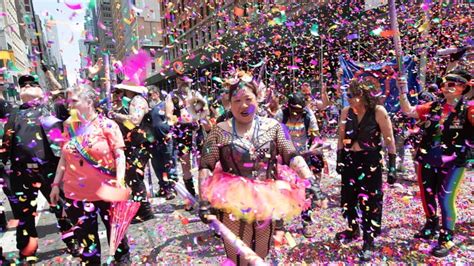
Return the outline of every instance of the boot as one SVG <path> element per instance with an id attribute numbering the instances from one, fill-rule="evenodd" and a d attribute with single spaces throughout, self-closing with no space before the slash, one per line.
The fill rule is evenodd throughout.
<path id="1" fill-rule="evenodd" d="M 190 194 L 194 197 L 196 197 L 196 193 L 195 191 L 193 179 L 191 178 L 192 179 L 184 180 L 183 179 L 186 188 Z"/>
<path id="2" fill-rule="evenodd" d="M 454 247 L 456 245 L 453 241 L 453 231 L 448 229 L 443 228 L 440 232 L 440 235 L 438 241 L 438 245 L 432 249 L 431 253 L 435 256 L 438 257 L 446 257 Z"/>
<path id="3" fill-rule="evenodd" d="M 428 240 L 432 239 L 438 235 L 439 233 L 439 217 L 435 216 L 436 217 L 429 218 L 422 229 L 414 235 L 414 238 L 419 238 Z"/>
<path id="4" fill-rule="evenodd" d="M 6 232 L 7 230 L 7 222 L 5 212 L 2 210 L 0 210 L 0 233 Z M 3 208 L 2 204 L 1 206 L 0 204 L 0 208 Z"/>
<path id="5" fill-rule="evenodd" d="M 372 256 L 373 256 L 374 246 L 373 242 L 367 242 L 365 240 L 362 248 L 358 255 L 359 259 L 363 262 L 367 262 L 371 260 Z"/>
<path id="6" fill-rule="evenodd" d="M 341 241 L 345 243 L 349 243 L 356 239 L 360 237 L 360 231 L 358 226 L 354 226 L 350 229 L 348 229 L 343 231 L 336 234 L 336 239 Z"/>
<path id="7" fill-rule="evenodd" d="M 138 211 L 137 212 L 136 216 L 132 219 L 131 224 L 135 224 L 144 222 L 155 218 L 155 216 L 152 210 L 151 204 L 147 201 L 145 202 L 140 202 L 140 206 Z"/>
<path id="8" fill-rule="evenodd" d="M 67 254 L 68 253 L 74 257 L 80 257 L 81 253 L 80 254 L 80 249 L 76 239 L 72 238 L 70 238 L 64 241 L 67 247 L 66 250 Z"/>

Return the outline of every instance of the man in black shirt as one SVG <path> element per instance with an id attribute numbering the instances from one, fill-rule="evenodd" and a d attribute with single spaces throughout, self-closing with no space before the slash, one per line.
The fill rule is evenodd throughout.
<path id="1" fill-rule="evenodd" d="M 35 218 L 37 209 L 36 202 L 39 190 L 48 201 L 59 160 L 59 145 L 54 141 L 61 134 L 62 124 L 60 120 L 51 115 L 44 101 L 44 94 L 35 77 L 28 75 L 19 77 L 20 97 L 23 103 L 19 108 L 11 111 L 5 126 L 5 132 L 0 153 L 2 165 L 0 170 L 4 173 L 4 165 L 10 160 L 11 166 L 9 173 L 4 175 L 7 180 L 4 190 L 8 197 L 15 219 L 19 220 L 16 237 L 18 249 L 20 253 L 20 259 L 35 260 L 38 235 L 35 226 Z M 57 218 L 63 241 L 66 243 L 69 252 L 73 255 L 78 255 L 77 245 L 71 229 L 73 224 L 65 217 L 62 204 L 59 204 L 52 209 Z"/>

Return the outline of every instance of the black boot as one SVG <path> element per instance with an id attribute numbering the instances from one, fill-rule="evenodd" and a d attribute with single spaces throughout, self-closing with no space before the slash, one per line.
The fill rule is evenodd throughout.
<path id="1" fill-rule="evenodd" d="M 370 261 L 373 255 L 374 247 L 374 246 L 373 242 L 370 242 L 364 241 L 363 247 L 362 248 L 358 255 L 360 259 L 360 261 L 366 262 Z"/>
<path id="2" fill-rule="evenodd" d="M 453 231 L 448 229 L 443 228 L 440 232 L 440 235 L 438 240 L 438 244 L 436 247 L 435 246 L 431 252 L 434 256 L 439 257 L 446 257 L 454 247 L 455 245 L 453 241 Z"/>
<path id="3" fill-rule="evenodd" d="M 439 217 L 435 216 L 436 217 L 429 218 L 422 229 L 414 235 L 414 238 L 419 238 L 428 240 L 432 239 L 438 235 L 439 233 Z"/>
<path id="4" fill-rule="evenodd" d="M 7 223 L 6 216 L 4 211 L 0 211 L 0 232 L 2 232 L 2 233 L 7 231 Z M 3 209 L 3 207 L 1 204 L 0 207 L 2 207 Z"/>
<path id="5" fill-rule="evenodd" d="M 72 237 L 69 238 L 64 240 L 64 241 L 67 247 L 66 250 L 67 254 L 68 253 L 74 257 L 80 257 L 81 253 L 80 254 L 80 249 L 76 239 Z"/>
<path id="6" fill-rule="evenodd" d="M 195 191 L 193 179 L 192 178 L 188 180 L 184 180 L 184 183 L 186 188 L 190 194 L 194 197 L 196 197 L 196 193 Z"/>
<path id="7" fill-rule="evenodd" d="M 144 222 L 155 218 L 155 216 L 152 210 L 151 204 L 147 201 L 145 202 L 140 202 L 140 206 L 138 211 L 137 212 L 136 216 L 132 219 L 131 224 L 135 224 Z"/>
<path id="8" fill-rule="evenodd" d="M 341 241 L 345 243 L 347 243 L 351 242 L 356 239 L 360 237 L 360 231 L 358 226 L 352 226 L 352 228 L 350 229 L 345 230 L 336 234 L 336 239 Z"/>

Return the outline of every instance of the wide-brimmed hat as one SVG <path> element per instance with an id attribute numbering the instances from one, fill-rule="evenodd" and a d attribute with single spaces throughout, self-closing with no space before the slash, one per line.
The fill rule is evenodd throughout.
<path id="1" fill-rule="evenodd" d="M 126 90 L 134 92 L 140 94 L 146 94 L 148 93 L 148 89 L 145 86 L 137 85 L 134 83 L 130 81 L 124 81 L 120 84 L 118 84 L 114 86 L 116 89 Z"/>

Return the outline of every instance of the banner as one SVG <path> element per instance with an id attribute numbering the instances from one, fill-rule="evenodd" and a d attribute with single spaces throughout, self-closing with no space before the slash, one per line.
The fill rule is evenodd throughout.
<path id="1" fill-rule="evenodd" d="M 392 72 L 397 68 L 397 63 L 396 59 L 389 61 L 380 63 L 364 62 L 363 63 L 345 59 L 344 56 L 339 56 L 339 63 L 343 71 L 342 82 L 342 95 L 343 97 L 342 102 L 344 107 L 349 105 L 346 94 L 346 88 L 350 80 L 356 75 L 370 75 L 377 78 L 381 85 L 381 93 L 386 96 L 384 104 L 385 107 L 389 113 L 395 113 L 400 110 L 399 97 L 399 93 L 396 85 L 396 81 Z M 418 103 L 418 94 L 420 91 L 420 87 L 417 81 L 416 65 L 413 59 L 409 56 L 405 56 L 403 59 L 404 69 L 407 75 L 409 93 L 408 98 L 411 104 L 414 105 Z"/>

